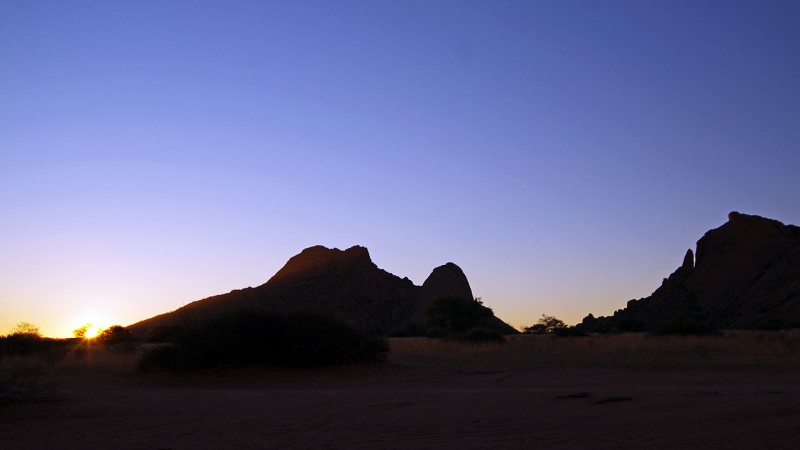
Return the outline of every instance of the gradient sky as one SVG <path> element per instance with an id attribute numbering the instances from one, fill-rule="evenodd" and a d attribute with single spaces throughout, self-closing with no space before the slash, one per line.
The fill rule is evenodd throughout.
<path id="1" fill-rule="evenodd" d="M 49 336 L 67 336 L 84 322 L 127 325 L 210 295 L 264 283 L 293 255 L 315 244 L 341 248 L 364 244 L 378 267 L 421 284 L 434 267 L 452 260 L 464 269 L 476 294 L 511 326 L 530 325 L 545 312 L 575 324 L 588 313 L 605 315 L 655 290 L 706 230 L 722 225 L 732 209 L 800 225 L 800 2 L 794 1 L 239 1 L 0 1 L 0 335 L 21 321 L 34 322 Z"/>

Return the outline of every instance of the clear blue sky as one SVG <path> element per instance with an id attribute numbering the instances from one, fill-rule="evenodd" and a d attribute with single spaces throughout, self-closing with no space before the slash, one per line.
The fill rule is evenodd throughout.
<path id="1" fill-rule="evenodd" d="M 476 294 L 513 326 L 533 323 L 544 312 L 574 323 L 587 314 L 610 314 L 630 299 L 650 295 L 706 230 L 722 225 L 732 209 L 800 225 L 800 2 L 792 1 L 120 1 L 0 1 L 0 335 L 22 320 L 39 324 L 46 335 L 65 336 L 84 322 L 126 325 L 210 295 L 264 283 L 289 258 L 311 244 L 342 248 L 367 245 L 377 266 L 421 284 L 434 267 L 452 260 L 464 269 Z"/>

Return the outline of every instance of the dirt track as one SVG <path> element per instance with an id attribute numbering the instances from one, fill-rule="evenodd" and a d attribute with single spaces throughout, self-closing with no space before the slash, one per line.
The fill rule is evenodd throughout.
<path id="1" fill-rule="evenodd" d="M 800 379 L 792 373 L 769 374 L 762 371 L 690 372 L 676 371 L 555 369 L 513 371 L 432 369 L 394 364 L 386 367 L 327 370 L 323 373 L 252 371 L 230 374 L 214 373 L 187 378 L 163 375 L 60 375 L 56 380 L 60 401 L 7 406 L 1 409 L 0 438 L 3 448 L 121 448 L 130 449 L 247 448 L 660 448 L 787 448 L 800 446 Z"/>

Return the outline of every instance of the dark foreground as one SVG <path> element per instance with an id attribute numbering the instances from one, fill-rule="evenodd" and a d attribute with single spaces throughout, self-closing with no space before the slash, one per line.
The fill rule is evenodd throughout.
<path id="1" fill-rule="evenodd" d="M 55 397 L 0 407 L 0 444 L 8 449 L 49 448 L 193 449 L 198 448 L 576 448 L 795 448 L 800 446 L 800 365 L 791 340 L 786 349 L 767 355 L 755 348 L 735 353 L 701 340 L 681 346 L 585 341 L 507 345 L 501 348 L 466 348 L 415 341 L 395 341 L 389 364 L 312 372 L 263 369 L 209 372 L 190 376 L 127 373 L 107 368 L 55 368 L 52 373 Z"/>

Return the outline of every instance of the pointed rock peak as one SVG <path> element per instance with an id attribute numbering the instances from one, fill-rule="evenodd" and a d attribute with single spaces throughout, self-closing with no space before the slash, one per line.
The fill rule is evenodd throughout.
<path id="1" fill-rule="evenodd" d="M 293 257 L 271 278 L 269 282 L 295 280 L 315 277 L 330 272 L 340 273 L 354 270 L 361 267 L 374 266 L 372 262 L 367 248 L 360 246 L 354 246 L 346 250 L 341 250 L 337 248 L 330 249 L 320 245 L 307 248 L 297 255 Z"/>
<path id="2" fill-rule="evenodd" d="M 466 276 L 460 267 L 450 261 L 449 263 L 435 268 L 422 285 L 426 298 L 430 300 L 443 296 L 454 296 L 472 299 L 473 295 L 468 280 Z"/>
<path id="3" fill-rule="evenodd" d="M 688 249 L 683 261 L 681 268 L 688 270 L 692 270 L 694 267 L 694 254 L 692 250 Z"/>

